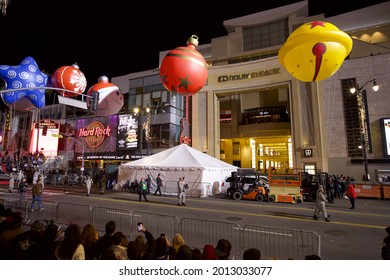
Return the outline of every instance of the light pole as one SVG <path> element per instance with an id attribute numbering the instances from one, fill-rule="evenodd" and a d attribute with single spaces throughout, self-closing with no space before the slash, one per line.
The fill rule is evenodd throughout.
<path id="1" fill-rule="evenodd" d="M 148 104 L 148 106 L 145 108 L 146 114 L 146 122 L 143 123 L 142 126 L 143 129 L 145 134 L 145 138 L 147 143 L 147 156 L 149 156 L 151 152 L 151 137 L 150 133 L 151 127 L 150 123 L 151 119 L 151 109 Z M 140 111 L 140 109 L 138 108 L 134 108 L 134 114 L 137 115 Z"/>
<path id="2" fill-rule="evenodd" d="M 359 119 L 360 129 L 360 139 L 362 146 L 363 151 L 364 169 L 365 170 L 364 181 L 370 181 L 370 175 L 368 170 L 368 166 L 367 149 L 370 144 L 370 140 L 369 136 L 370 132 L 369 125 L 369 118 L 368 109 L 367 94 L 364 88 L 368 83 L 372 83 L 372 88 L 375 92 L 379 90 L 379 87 L 376 82 L 375 78 L 364 83 L 360 88 L 358 84 L 355 84 L 350 90 L 351 94 L 357 93 L 357 100 L 360 117 Z"/>

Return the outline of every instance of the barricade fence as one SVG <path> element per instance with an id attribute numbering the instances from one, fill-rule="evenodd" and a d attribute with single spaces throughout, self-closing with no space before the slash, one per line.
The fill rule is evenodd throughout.
<path id="1" fill-rule="evenodd" d="M 43 202 L 44 211 L 30 211 L 32 199 L 20 202 L 18 195 L 5 193 L 0 198 L 0 203 L 4 204 L 5 208 L 10 208 L 14 211 L 21 212 L 25 219 L 25 227 L 28 228 L 35 220 L 52 220 L 61 229 L 65 228 L 72 223 L 76 223 L 82 227 L 89 223 L 94 224 L 100 235 L 105 233 L 105 225 L 110 219 L 116 222 L 116 231 L 122 231 L 130 240 L 134 240 L 136 236 L 140 234 L 137 230 L 137 224 L 142 222 L 155 238 L 164 233 L 170 240 L 177 232 L 182 235 L 186 244 L 193 248 L 203 249 L 204 245 L 209 244 L 216 246 L 219 239 L 229 240 L 232 245 L 231 256 L 235 259 L 241 259 L 244 251 L 250 248 L 256 248 L 260 250 L 263 259 L 303 259 L 307 255 L 315 254 L 321 257 L 321 243 L 320 236 L 315 232 L 255 225 L 240 226 L 239 224 L 209 220 L 186 218 L 179 219 L 175 216 L 144 212 L 118 209 L 61 202 L 47 201 Z"/>

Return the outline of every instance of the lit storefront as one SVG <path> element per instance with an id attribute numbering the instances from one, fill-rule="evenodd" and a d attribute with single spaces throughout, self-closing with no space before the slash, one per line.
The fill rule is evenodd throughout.
<path id="1" fill-rule="evenodd" d="M 93 173 L 95 169 L 106 169 L 107 166 L 117 166 L 124 160 L 128 160 L 143 156 L 145 155 L 139 154 L 139 132 L 138 117 L 131 114 L 126 114 L 122 115 L 114 115 L 106 117 L 88 117 L 75 120 L 68 120 L 65 125 L 61 133 L 63 136 L 60 149 L 71 154 L 74 150 L 73 160 L 74 159 L 73 167 L 81 168 L 82 157 L 84 159 L 85 169 Z"/>

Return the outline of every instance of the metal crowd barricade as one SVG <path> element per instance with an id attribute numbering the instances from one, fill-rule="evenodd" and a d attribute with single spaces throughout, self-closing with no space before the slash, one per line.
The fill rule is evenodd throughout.
<path id="1" fill-rule="evenodd" d="M 92 210 L 92 224 L 94 224 L 97 230 L 101 233 L 105 234 L 105 226 L 107 222 L 111 220 L 115 221 L 116 225 L 116 231 L 121 231 L 125 235 L 130 235 L 131 229 L 131 220 L 133 215 L 130 211 L 111 208 L 99 207 L 94 207 Z"/>
<path id="2" fill-rule="evenodd" d="M 91 215 L 92 209 L 90 206 L 86 205 L 73 204 L 61 202 L 59 204 L 58 202 L 57 213 L 57 218 L 56 223 L 59 224 L 59 227 L 65 226 L 65 227 L 73 223 L 80 225 L 80 227 L 84 227 L 87 224 L 91 223 Z"/>
<path id="3" fill-rule="evenodd" d="M 320 256 L 320 236 L 314 232 L 291 229 L 278 228 L 255 225 L 248 225 L 243 228 L 242 243 L 243 250 L 250 248 L 256 248 L 260 250 L 262 259 L 290 259 L 303 260 L 306 255 L 316 254 Z"/>
<path id="4" fill-rule="evenodd" d="M 9 208 L 12 209 L 13 212 L 25 212 L 26 210 L 26 200 L 20 202 L 20 194 L 15 192 L 11 193 L 4 193 L 3 196 L 3 203 L 5 208 Z"/>
<path id="5" fill-rule="evenodd" d="M 57 203 L 55 202 L 47 201 L 43 201 L 41 206 L 45 209 L 41 211 L 37 210 L 36 206 L 35 205 L 35 209 L 32 213 L 31 208 L 32 199 L 28 199 L 26 203 L 26 212 L 25 216 L 26 224 L 31 224 L 35 221 L 39 220 L 43 222 L 45 220 L 53 220 L 55 223 L 57 219 Z"/>
<path id="6" fill-rule="evenodd" d="M 183 218 L 180 223 L 181 227 L 181 231 L 180 231 L 186 242 L 186 244 L 193 248 L 203 249 L 204 245 L 209 244 L 216 246 L 219 239 L 226 239 L 231 243 L 232 247 L 231 255 L 235 258 L 241 255 L 241 228 L 238 224 L 234 223 L 218 222 L 217 221 Z"/>
<path id="7" fill-rule="evenodd" d="M 28 212 L 31 203 L 31 199 L 19 204 L 19 195 L 6 193 L 2 197 L 3 203 L 6 208 L 13 208 L 25 215 L 27 224 L 37 220 L 53 220 L 60 228 L 65 227 L 72 223 L 76 223 L 82 227 L 89 223 L 93 223 L 99 231 L 105 231 L 105 223 L 111 219 L 117 223 L 117 231 L 121 231 L 132 240 L 140 234 L 137 230 L 137 223 L 141 221 L 156 239 L 162 232 L 171 240 L 176 233 L 180 233 L 190 247 L 202 250 L 205 244 L 217 245 L 219 239 L 227 239 L 232 245 L 231 256 L 235 259 L 241 259 L 244 250 L 251 248 L 257 248 L 261 251 L 262 259 L 303 259 L 307 255 L 315 254 L 321 256 L 321 239 L 317 233 L 308 231 L 253 225 L 247 225 L 243 227 L 235 223 L 230 223 L 207 220 L 184 218 L 180 220 L 175 216 L 164 215 L 144 212 L 133 212 L 112 208 L 96 207 L 92 208 L 87 205 L 72 204 L 62 202 L 58 203 L 47 201 L 43 202 L 44 211 Z"/>
<path id="8" fill-rule="evenodd" d="M 165 234 L 167 238 L 171 240 L 176 233 L 179 233 L 179 219 L 175 216 L 164 215 L 151 213 L 141 212 L 135 211 L 137 212 L 133 212 L 132 222 L 131 227 L 130 234 L 130 238 L 134 239 L 137 235 L 141 234 L 137 230 L 137 224 L 141 222 L 147 230 L 151 232 L 155 238 L 158 238 L 160 234 Z"/>

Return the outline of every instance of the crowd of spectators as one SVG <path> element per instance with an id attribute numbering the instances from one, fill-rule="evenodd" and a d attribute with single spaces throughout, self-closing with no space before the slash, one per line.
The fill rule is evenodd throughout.
<path id="1" fill-rule="evenodd" d="M 94 225 L 88 224 L 82 228 L 77 224 L 71 224 L 64 230 L 59 230 L 56 224 L 51 221 L 35 221 L 28 230 L 24 228 L 21 212 L 14 212 L 10 209 L 5 209 L 4 205 L 0 204 L 0 259 L 13 260 L 130 260 L 226 260 L 231 259 L 231 243 L 225 239 L 220 239 L 216 245 L 206 243 L 202 249 L 196 248 L 191 248 L 180 234 L 176 234 L 171 240 L 164 235 L 155 237 L 143 224 L 139 235 L 134 240 L 130 240 L 124 233 L 116 230 L 116 223 L 112 221 L 107 221 L 104 234 L 100 237 Z M 250 248 L 243 253 L 243 259 L 261 259 L 260 249 Z"/>

